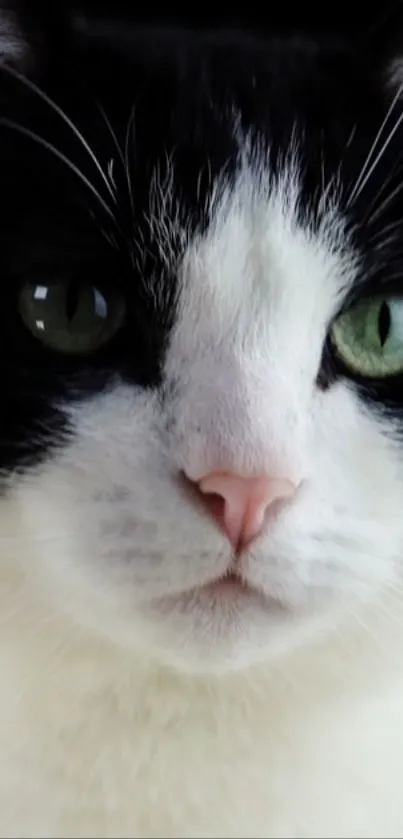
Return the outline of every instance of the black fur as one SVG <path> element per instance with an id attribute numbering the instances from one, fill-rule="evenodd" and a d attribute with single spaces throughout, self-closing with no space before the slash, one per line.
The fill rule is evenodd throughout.
<path id="1" fill-rule="evenodd" d="M 27 62 L 9 61 L 0 74 L 0 365 L 2 396 L 0 420 L 0 468 L 6 472 L 35 459 L 69 430 L 57 405 L 73 393 L 83 398 L 104 388 L 116 375 L 147 388 L 159 386 L 164 351 L 175 316 L 178 267 L 183 247 L 182 237 L 173 237 L 167 259 L 161 254 L 150 222 L 150 189 L 156 171 L 162 184 L 172 176 L 172 194 L 179 204 L 182 227 L 192 236 L 208 224 L 208 200 L 215 182 L 225 170 L 230 178 L 238 168 L 239 152 L 234 123 L 257 144 L 266 145 L 274 173 L 281 166 L 294 130 L 298 130 L 304 186 L 300 211 L 320 223 L 322 162 L 327 183 L 340 173 L 341 205 L 347 215 L 349 231 L 362 255 L 362 269 L 354 295 L 389 279 L 399 283 L 403 232 L 403 191 L 398 190 L 402 174 L 403 126 L 399 129 L 358 200 L 348 207 L 349 195 L 394 94 L 386 85 L 386 64 L 397 52 L 401 4 L 395 2 L 361 28 L 346 26 L 340 3 L 338 17 L 319 18 L 317 12 L 277 12 L 269 23 L 251 10 L 250 18 L 185 18 L 174 10 L 153 22 L 145 11 L 130 21 L 120 5 L 104 3 L 59 4 L 34 0 L 11 7 L 29 51 Z M 125 325 L 107 346 L 90 357 L 71 357 L 46 350 L 25 328 L 18 309 L 19 288 L 33 277 L 49 283 L 61 273 L 120 288 L 128 303 Z M 118 197 L 111 216 L 104 210 L 86 185 L 52 152 L 12 126 L 12 122 L 41 137 L 77 166 L 109 206 L 112 201 L 97 168 L 71 128 L 20 76 L 18 68 L 66 113 L 89 143 L 105 170 L 112 156 Z M 398 409 L 403 405 L 401 378 L 383 383 L 371 383 L 364 393 Z M 386 181 L 397 195 L 371 228 L 367 212 L 385 199 L 382 188 Z M 99 104 L 124 150 L 126 138 L 133 207 L 125 172 Z M 321 386 L 330 386 L 335 375 L 346 375 L 324 351 L 324 367 L 318 374 Z M 390 128 L 403 112 L 397 104 L 390 121 Z"/>

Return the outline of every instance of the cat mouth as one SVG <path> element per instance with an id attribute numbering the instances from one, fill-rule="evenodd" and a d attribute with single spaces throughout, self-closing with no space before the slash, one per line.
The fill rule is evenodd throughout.
<path id="1" fill-rule="evenodd" d="M 241 575 L 234 571 L 229 571 L 216 579 L 200 587 L 200 589 L 217 593 L 222 592 L 222 593 L 229 592 L 256 591 L 258 590 L 245 580 Z"/>
<path id="2" fill-rule="evenodd" d="M 252 606 L 271 613 L 283 613 L 285 606 L 274 597 L 251 583 L 234 570 L 230 570 L 214 579 L 173 595 L 169 595 L 158 598 L 158 604 L 169 610 L 177 608 L 183 609 L 184 605 L 188 608 L 195 606 L 204 609 L 218 611 L 222 608 L 226 612 L 235 608 L 236 610 Z"/>
<path id="3" fill-rule="evenodd" d="M 210 599 L 217 601 L 225 601 L 247 596 L 259 597 L 261 599 L 267 599 L 267 595 L 247 581 L 238 573 L 232 569 L 206 582 L 201 582 L 188 589 L 180 591 L 177 594 L 161 598 L 164 600 L 173 598 L 175 599 L 185 597 L 185 598 L 202 597 L 203 600 Z"/>
<path id="4" fill-rule="evenodd" d="M 215 601 L 216 603 L 248 600 L 258 600 L 263 603 L 276 602 L 269 594 L 243 577 L 243 576 L 232 569 L 227 572 L 208 582 L 195 586 L 190 594 L 197 597 L 201 596 L 204 601 L 209 600 Z"/>

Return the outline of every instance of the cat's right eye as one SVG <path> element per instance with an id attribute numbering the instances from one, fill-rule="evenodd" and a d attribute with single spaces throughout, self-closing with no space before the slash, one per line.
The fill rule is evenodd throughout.
<path id="1" fill-rule="evenodd" d="M 124 296 L 110 287 L 75 280 L 70 277 L 63 277 L 51 282 L 27 282 L 21 287 L 19 295 L 19 309 L 24 325 L 38 341 L 51 350 L 70 355 L 89 355 L 103 347 L 114 337 L 124 324 L 126 309 Z"/>

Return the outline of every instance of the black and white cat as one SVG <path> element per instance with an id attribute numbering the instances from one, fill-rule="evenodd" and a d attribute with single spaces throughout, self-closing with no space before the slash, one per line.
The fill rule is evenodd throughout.
<path id="1" fill-rule="evenodd" d="M 291 8 L 277 11 L 270 32 L 132 23 L 123 12 L 103 15 L 57 2 L 1 3 L 0 146 L 0 471 L 0 837 L 402 837 L 403 829 L 403 84 L 400 11 L 359 37 L 295 22 Z"/>

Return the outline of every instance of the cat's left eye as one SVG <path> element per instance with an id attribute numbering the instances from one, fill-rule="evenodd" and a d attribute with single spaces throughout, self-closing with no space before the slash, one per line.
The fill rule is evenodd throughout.
<path id="1" fill-rule="evenodd" d="M 371 378 L 383 378 L 403 373 L 403 298 L 395 296 L 376 296 L 361 301 L 337 318 L 332 326 L 331 340 L 335 353 L 346 367 L 359 376 Z"/>
<path id="2" fill-rule="evenodd" d="M 125 317 L 125 299 L 117 290 L 88 282 L 80 282 L 68 277 L 63 277 L 51 282 L 27 282 L 22 286 L 19 296 L 19 308 L 22 319 L 26 327 L 37 340 L 51 350 L 70 355 L 88 355 L 94 353 L 109 342 L 123 325 Z"/>

